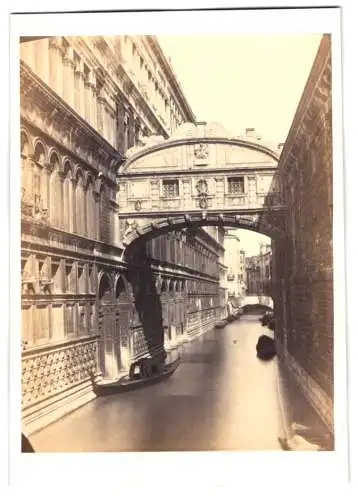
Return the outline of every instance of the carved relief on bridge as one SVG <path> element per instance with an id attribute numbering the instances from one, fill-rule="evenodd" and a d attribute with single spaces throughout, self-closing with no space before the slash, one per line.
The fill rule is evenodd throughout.
<path id="1" fill-rule="evenodd" d="M 240 213 L 246 210 L 259 210 L 263 208 L 265 198 L 277 166 L 278 156 L 276 152 L 259 142 L 224 136 L 224 129 L 200 123 L 201 124 L 184 124 L 181 131 L 177 131 L 172 138 L 149 142 L 146 146 L 129 152 L 127 159 L 120 169 L 118 180 L 118 197 L 119 213 L 131 216 L 137 215 L 154 217 L 159 213 L 165 214 L 196 213 L 204 210 Z"/>
<path id="2" fill-rule="evenodd" d="M 119 181 L 118 198 L 119 212 L 123 214 L 176 213 L 186 211 L 194 212 L 204 210 L 218 210 L 233 211 L 262 209 L 273 177 L 273 171 L 254 171 L 250 175 L 245 171 L 235 171 L 226 175 L 205 174 L 157 175 L 153 174 L 151 177 L 123 176 Z"/>
<path id="3" fill-rule="evenodd" d="M 196 142 L 192 139 L 188 142 L 167 140 L 153 146 L 136 149 L 132 157 L 131 155 L 123 167 L 122 172 L 154 172 L 166 170 L 168 169 L 172 171 L 178 170 L 199 169 L 225 169 L 246 167 L 251 168 L 258 166 L 273 167 L 277 165 L 277 160 L 266 152 L 264 148 L 262 150 L 247 146 L 244 141 L 224 139 L 219 140 L 211 139 L 201 139 Z"/>

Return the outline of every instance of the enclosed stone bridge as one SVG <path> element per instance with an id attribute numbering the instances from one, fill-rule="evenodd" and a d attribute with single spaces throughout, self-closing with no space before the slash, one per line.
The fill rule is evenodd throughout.
<path id="1" fill-rule="evenodd" d="M 119 218 L 124 226 L 124 256 L 128 256 L 135 246 L 162 233 L 191 226 L 228 226 L 249 229 L 273 237 L 280 232 L 280 215 L 283 209 L 278 192 L 273 192 L 271 187 L 279 156 L 279 149 L 270 147 L 255 136 L 242 138 L 232 138 L 217 124 L 196 123 L 198 124 L 183 124 L 170 139 L 165 140 L 159 137 L 149 138 L 144 146 L 128 150 L 127 159 L 119 171 L 118 190 Z M 268 204 L 267 195 L 270 190 L 270 200 Z M 272 217 L 266 217 L 268 209 Z"/>

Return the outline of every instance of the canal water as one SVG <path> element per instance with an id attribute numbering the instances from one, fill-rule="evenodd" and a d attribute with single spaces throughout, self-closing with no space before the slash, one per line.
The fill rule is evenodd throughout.
<path id="1" fill-rule="evenodd" d="M 32 441 L 36 451 L 42 452 L 61 451 L 65 452 L 78 451 L 198 451 L 221 450 L 281 450 L 277 437 L 284 435 L 277 381 L 278 371 L 276 358 L 266 363 L 256 357 L 256 341 L 265 330 L 259 322 L 259 316 L 246 315 L 222 329 L 215 329 L 182 346 L 181 365 L 170 378 L 157 384 L 119 395 L 112 395 L 94 400 L 33 436 Z"/>

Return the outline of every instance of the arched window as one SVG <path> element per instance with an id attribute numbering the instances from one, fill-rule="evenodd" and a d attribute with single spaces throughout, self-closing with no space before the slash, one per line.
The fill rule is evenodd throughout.
<path id="1" fill-rule="evenodd" d="M 99 240 L 106 242 L 108 241 L 109 217 L 109 211 L 107 201 L 107 193 L 106 186 L 102 185 L 101 187 L 99 201 Z"/>
<path id="2" fill-rule="evenodd" d="M 95 203 L 93 189 L 93 181 L 91 177 L 88 177 L 87 184 L 85 194 L 86 202 L 85 200 L 86 206 L 85 210 L 86 214 L 85 220 L 86 226 L 85 230 L 88 237 L 94 239 L 96 238 L 95 231 Z"/>
<path id="3" fill-rule="evenodd" d="M 111 300 L 112 296 L 111 287 L 109 278 L 107 274 L 103 274 L 101 277 L 99 285 L 98 294 L 98 299 L 102 301 Z"/>
<path id="4" fill-rule="evenodd" d="M 56 153 L 52 153 L 50 159 L 51 172 L 50 183 L 50 200 L 49 204 L 50 218 L 50 222 L 57 227 L 61 227 L 62 221 L 63 202 L 62 197 L 62 189 L 60 176 L 59 169 L 59 159 Z"/>
<path id="5" fill-rule="evenodd" d="M 75 195 L 74 206 L 75 204 L 74 223 L 74 231 L 80 234 L 84 234 L 85 202 L 84 184 L 82 172 L 79 170 L 76 178 Z"/>
<path id="6" fill-rule="evenodd" d="M 43 146 L 39 141 L 36 145 L 34 155 L 34 160 L 35 162 L 33 174 L 33 184 L 32 189 L 34 197 L 35 213 L 36 213 L 48 208 L 48 202 L 49 180 L 47 172 L 45 168 L 45 151 Z"/>
<path id="7" fill-rule="evenodd" d="M 73 231 L 73 195 L 72 189 L 73 189 L 72 181 L 72 177 L 71 166 L 69 162 L 65 162 L 65 176 L 63 184 L 63 195 L 64 193 L 63 207 L 64 213 L 63 211 L 64 230 L 69 232 Z"/>
<path id="8" fill-rule="evenodd" d="M 116 298 L 118 299 L 122 296 L 126 294 L 126 288 L 124 280 L 122 276 L 119 276 L 119 277 L 116 284 Z"/>
<path id="9" fill-rule="evenodd" d="M 30 167 L 28 162 L 29 150 L 29 141 L 27 135 L 23 132 L 21 132 L 21 189 L 29 196 L 31 192 L 31 172 Z"/>

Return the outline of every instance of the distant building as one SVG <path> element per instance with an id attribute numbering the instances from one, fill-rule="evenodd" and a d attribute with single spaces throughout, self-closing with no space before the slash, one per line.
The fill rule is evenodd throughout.
<path id="1" fill-rule="evenodd" d="M 260 246 L 260 251 L 259 255 L 247 257 L 246 260 L 246 281 L 247 289 L 246 291 L 247 295 L 264 296 L 271 296 L 271 287 L 272 265 L 272 252 L 271 245 L 262 243 Z"/>
<path id="2" fill-rule="evenodd" d="M 227 274 L 226 278 L 227 284 L 227 290 L 228 298 L 236 298 L 235 303 L 239 305 L 246 292 L 245 273 L 245 252 L 241 247 L 239 237 L 232 232 L 226 230 L 224 239 L 225 253 L 225 264 L 227 267 Z"/>
<path id="3" fill-rule="evenodd" d="M 220 319 L 225 319 L 227 316 L 227 303 L 228 299 L 227 278 L 227 274 L 228 268 L 225 259 L 225 234 L 226 232 L 224 227 L 209 226 L 201 228 L 204 230 L 217 242 L 218 254 L 219 278 L 219 286 L 220 308 Z"/>

